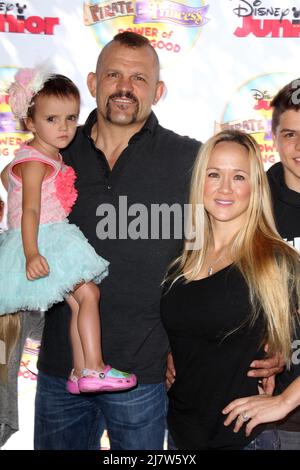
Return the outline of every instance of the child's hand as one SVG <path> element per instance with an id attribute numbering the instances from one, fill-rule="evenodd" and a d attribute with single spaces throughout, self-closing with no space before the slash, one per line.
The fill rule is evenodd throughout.
<path id="1" fill-rule="evenodd" d="M 26 259 L 26 275 L 28 280 L 34 280 L 48 275 L 50 271 L 48 263 L 46 259 L 38 253 Z"/>

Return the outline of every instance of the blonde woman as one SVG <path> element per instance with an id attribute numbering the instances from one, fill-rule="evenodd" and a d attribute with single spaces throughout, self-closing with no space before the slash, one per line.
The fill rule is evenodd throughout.
<path id="1" fill-rule="evenodd" d="M 267 343 L 270 355 L 280 351 L 289 365 L 291 354 L 291 343 L 297 318 L 299 292 L 300 268 L 298 254 L 280 238 L 276 231 L 272 214 L 268 184 L 265 175 L 258 146 L 249 135 L 235 131 L 223 131 L 210 139 L 202 148 L 195 163 L 190 192 L 190 202 L 195 233 L 203 232 L 203 243 L 201 247 L 192 246 L 190 240 L 186 241 L 183 251 L 171 267 L 162 301 L 162 318 L 169 337 L 176 371 L 176 379 L 169 391 L 169 406 L 168 419 L 169 429 L 177 447 L 181 449 L 240 449 L 249 448 L 278 449 L 278 438 L 275 430 L 257 427 L 250 436 L 243 433 L 233 432 L 235 424 L 224 426 L 223 408 L 235 398 L 257 394 L 258 380 L 247 376 L 248 364 L 264 355 L 264 347 Z M 204 204 L 204 223 L 200 227 L 197 215 L 199 204 Z M 238 419 L 242 425 L 247 420 L 248 416 L 241 414 Z"/>

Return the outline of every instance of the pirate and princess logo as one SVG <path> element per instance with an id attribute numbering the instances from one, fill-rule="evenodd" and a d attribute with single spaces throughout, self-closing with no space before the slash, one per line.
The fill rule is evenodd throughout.
<path id="1" fill-rule="evenodd" d="M 133 0 L 105 1 L 85 1 L 84 6 L 84 24 L 92 29 L 98 43 L 103 46 L 116 34 L 125 31 L 132 31 L 146 36 L 159 54 L 163 66 L 184 54 L 193 46 L 203 28 L 209 21 L 208 15 L 209 6 L 205 0 L 185 0 L 178 2 L 167 0 Z"/>

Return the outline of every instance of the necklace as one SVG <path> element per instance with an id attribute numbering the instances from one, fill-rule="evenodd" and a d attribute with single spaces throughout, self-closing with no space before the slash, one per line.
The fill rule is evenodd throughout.
<path id="1" fill-rule="evenodd" d="M 209 264 L 207 274 L 209 275 L 207 276 L 211 276 L 214 272 L 213 267 L 214 266 L 224 257 L 225 253 L 224 250 L 221 254 L 216 260 Z"/>

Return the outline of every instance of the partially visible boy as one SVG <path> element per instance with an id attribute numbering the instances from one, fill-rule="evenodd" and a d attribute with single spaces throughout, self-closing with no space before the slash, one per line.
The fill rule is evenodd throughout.
<path id="1" fill-rule="evenodd" d="M 280 156 L 281 161 L 270 168 L 267 173 L 271 189 L 276 224 L 280 235 L 300 251 L 300 79 L 293 81 L 280 90 L 270 103 L 273 109 L 272 122 L 272 130 L 276 146 Z M 281 450 L 300 450 L 300 407 L 293 412 L 278 426 L 281 442 Z"/>

